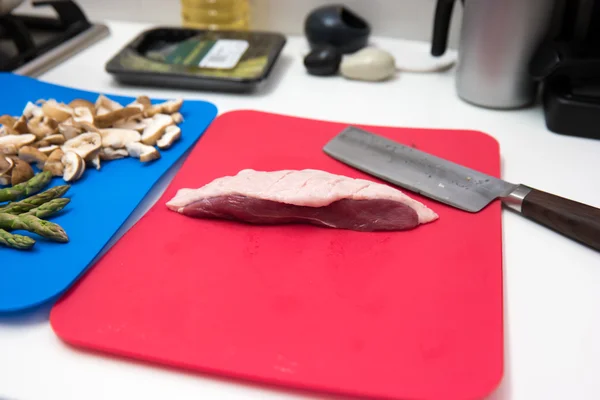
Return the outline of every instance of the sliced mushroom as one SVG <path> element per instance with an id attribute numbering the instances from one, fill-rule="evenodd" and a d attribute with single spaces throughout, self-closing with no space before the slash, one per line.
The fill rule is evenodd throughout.
<path id="1" fill-rule="evenodd" d="M 20 133 L 11 126 L 7 125 L 1 125 L 0 123 L 0 125 L 3 129 L 3 131 L 5 134 L 6 135 L 17 135 Z"/>
<path id="2" fill-rule="evenodd" d="M 146 123 L 140 121 L 132 120 L 123 120 L 115 122 L 113 126 L 114 128 L 127 129 L 136 130 L 134 131 L 142 132 L 145 127 L 146 127 Z"/>
<path id="3" fill-rule="evenodd" d="M 157 114 L 161 113 L 166 114 L 171 114 L 175 113 L 179 111 L 183 103 L 183 99 L 179 99 L 175 100 L 170 100 L 159 104 L 153 105 L 145 110 L 144 115 L 148 117 L 152 117 Z"/>
<path id="4" fill-rule="evenodd" d="M 39 139 L 43 139 L 45 136 L 50 135 L 56 132 L 58 126 L 54 120 L 45 118 L 33 117 L 27 124 L 28 130 L 33 134 Z"/>
<path id="5" fill-rule="evenodd" d="M 13 167 L 14 166 L 14 162 L 11 158 L 2 156 L 0 156 L 0 176 L 2 176 L 8 174 Z"/>
<path id="6" fill-rule="evenodd" d="M 96 155 L 88 161 L 86 162 L 90 165 L 93 166 L 96 170 L 100 170 L 101 168 L 101 160 L 98 151 L 98 153 L 94 154 Z"/>
<path id="7" fill-rule="evenodd" d="M 150 98 L 147 96 L 143 95 L 137 97 L 135 102 L 144 106 L 144 110 L 145 109 L 149 107 L 153 105 L 152 104 Z"/>
<path id="8" fill-rule="evenodd" d="M 77 126 L 75 126 L 73 120 L 68 120 L 60 124 L 58 129 L 60 133 L 61 134 L 62 134 L 65 140 L 68 140 L 73 138 L 83 132 L 83 129 Z M 50 135 L 53 136 L 55 135 Z"/>
<path id="9" fill-rule="evenodd" d="M 109 110 L 110 111 L 115 111 L 120 109 L 124 107 L 119 103 L 115 101 L 110 99 L 104 95 L 100 94 L 97 99 L 95 105 L 97 111 L 100 107 L 102 107 Z"/>
<path id="10" fill-rule="evenodd" d="M 134 142 L 139 142 L 141 139 L 141 134 L 134 130 L 126 129 L 110 128 L 100 130 L 100 134 L 102 137 L 102 147 L 111 147 L 117 149 L 126 147 L 127 143 Z"/>
<path id="11" fill-rule="evenodd" d="M 161 109 L 159 105 L 153 105 L 145 110 L 143 115 L 147 118 L 150 118 L 157 114 L 161 113 Z"/>
<path id="12" fill-rule="evenodd" d="M 44 137 L 44 141 L 52 145 L 59 145 L 63 144 L 66 140 L 64 135 L 60 134 L 55 134 Z"/>
<path id="13" fill-rule="evenodd" d="M 98 152 L 100 148 L 102 143 L 102 139 L 99 133 L 92 132 L 86 132 L 71 139 L 65 142 L 62 146 L 62 150 L 66 153 L 70 151 L 77 153 L 83 160 L 88 160 L 94 157 Z"/>
<path id="14" fill-rule="evenodd" d="M 6 174 L 8 175 L 4 175 L 0 176 L 0 185 L 5 186 L 10 185 L 11 183 L 11 178 L 10 174 Z"/>
<path id="15" fill-rule="evenodd" d="M 112 111 L 104 107 L 100 107 L 96 110 L 95 115 L 98 116 L 105 115 L 111 112 Z"/>
<path id="16" fill-rule="evenodd" d="M 28 102 L 25 107 L 22 113 L 23 116 L 28 119 L 33 118 L 42 118 L 44 115 L 42 108 L 35 104 L 31 102 Z"/>
<path id="17" fill-rule="evenodd" d="M 162 111 L 163 113 L 172 114 L 178 112 L 181 108 L 183 104 L 183 99 L 174 99 L 176 100 L 171 100 L 164 103 L 161 105 L 163 106 Z"/>
<path id="18" fill-rule="evenodd" d="M 136 116 L 141 116 L 143 111 L 143 106 L 139 105 L 132 105 L 101 115 L 97 115 L 95 119 L 95 123 L 98 128 L 107 128 L 116 122 L 122 119 L 129 118 Z"/>
<path id="19" fill-rule="evenodd" d="M 62 162 L 62 158 L 64 153 L 59 147 L 49 155 L 48 159 L 45 164 L 43 170 L 51 172 L 53 176 L 63 176 L 64 170 L 64 166 Z"/>
<path id="20" fill-rule="evenodd" d="M 36 163 L 38 169 L 43 169 L 43 167 L 48 158 L 48 156 L 39 150 L 31 146 L 24 146 L 19 149 L 18 153 L 18 157 L 22 160 L 29 163 Z"/>
<path id="21" fill-rule="evenodd" d="M 165 130 L 165 132 L 161 138 L 157 142 L 157 146 L 161 149 L 167 149 L 171 147 L 174 142 L 180 139 L 181 135 L 181 129 L 174 125 L 169 125 Z"/>
<path id="22" fill-rule="evenodd" d="M 14 164 L 11 173 L 11 185 L 14 186 L 18 184 L 26 181 L 30 179 L 34 176 L 34 172 L 31 166 L 26 162 L 18 158 L 13 158 Z"/>
<path id="23" fill-rule="evenodd" d="M 18 151 L 18 150 L 17 146 L 13 144 L 3 144 L 5 145 L 0 144 L 0 155 L 16 155 Z"/>
<path id="24" fill-rule="evenodd" d="M 129 156 L 129 154 L 127 150 L 123 148 L 121 149 L 114 149 L 110 147 L 105 147 L 100 150 L 100 151 L 99 155 L 101 160 L 114 160 L 124 158 L 128 156 Z"/>
<path id="25" fill-rule="evenodd" d="M 169 149 L 176 141 L 181 139 L 181 129 L 175 125 L 183 122 L 183 116 L 179 111 L 184 103 L 182 99 L 169 100 L 158 104 L 153 104 L 148 96 L 138 96 L 132 104 L 124 105 L 100 93 L 94 103 L 84 99 L 75 99 L 67 104 L 60 102 L 53 98 L 28 102 L 20 116 L 0 115 L 0 182 L 10 180 L 18 181 L 32 170 L 30 163 L 36 163 L 38 168 L 49 171 L 56 176 L 62 175 L 67 181 L 79 179 L 86 167 L 93 166 L 100 170 L 102 160 L 113 160 L 130 156 L 147 162 L 161 158 L 160 149 Z M 13 165 L 10 169 L 10 176 L 2 170 L 9 167 L 6 162 L 2 163 L 3 155 L 11 158 Z M 21 171 L 13 172 L 18 163 L 21 164 Z M 63 160 L 70 162 L 70 168 L 65 168 Z"/>
<path id="26" fill-rule="evenodd" d="M 72 116 L 73 112 L 72 108 L 63 103 L 58 103 L 55 99 L 51 99 L 43 103 L 42 110 L 46 116 L 55 120 L 59 122 L 63 122 Z"/>
<path id="27" fill-rule="evenodd" d="M 95 114 L 96 111 L 95 106 L 92 102 L 82 99 L 75 99 L 69 103 L 69 107 L 74 110 L 75 108 L 84 107 L 88 109 L 89 109 L 91 114 Z"/>
<path id="28" fill-rule="evenodd" d="M 59 122 L 55 120 L 52 118 L 46 116 L 44 116 L 42 122 L 47 125 L 54 130 L 55 133 L 58 130 Z"/>
<path id="29" fill-rule="evenodd" d="M 137 97 L 136 100 L 128 104 L 129 106 L 136 105 L 142 105 L 144 110 L 145 110 L 152 106 L 151 99 L 147 96 L 143 95 Z"/>
<path id="30" fill-rule="evenodd" d="M 68 182 L 74 181 L 80 179 L 83 174 L 85 170 L 85 163 L 83 159 L 76 152 L 72 151 L 66 151 L 63 156 L 61 160 L 64 166 L 63 179 Z"/>
<path id="31" fill-rule="evenodd" d="M 64 166 L 61 161 L 57 161 L 59 162 L 55 162 L 48 164 L 48 163 L 45 165 L 43 170 L 46 171 L 50 172 L 53 176 L 64 176 Z"/>
<path id="32" fill-rule="evenodd" d="M 13 116 L 7 115 L 3 115 L 1 116 L 0 117 L 0 124 L 7 126 L 9 126 L 12 128 L 17 121 Z"/>
<path id="33" fill-rule="evenodd" d="M 50 146 L 51 144 L 46 141 L 42 139 L 43 140 L 39 140 L 31 144 L 30 146 L 38 149 L 44 147 Z"/>
<path id="34" fill-rule="evenodd" d="M 24 116 L 20 116 L 15 122 L 13 126 L 13 129 L 20 134 L 28 133 L 27 120 Z"/>
<path id="35" fill-rule="evenodd" d="M 158 159 L 160 158 L 160 154 L 156 148 L 139 142 L 133 142 L 127 144 L 126 148 L 130 156 L 135 158 L 139 158 L 141 162 L 147 162 Z"/>
<path id="36" fill-rule="evenodd" d="M 181 113 L 177 112 L 172 114 L 171 115 L 172 119 L 175 124 L 179 124 L 183 122 L 184 119 Z"/>
<path id="37" fill-rule="evenodd" d="M 15 146 L 16 150 L 22 146 L 28 145 L 32 143 L 36 140 L 36 136 L 32 134 L 22 134 L 20 135 L 8 135 L 0 137 L 0 147 L 11 145 Z M 13 153 L 4 153 L 7 154 L 15 154 Z"/>
<path id="38" fill-rule="evenodd" d="M 48 158 L 47 163 L 58 161 L 60 162 L 64 153 L 62 149 L 58 148 L 51 153 Z"/>
<path id="39" fill-rule="evenodd" d="M 46 147 L 54 145 L 60 145 L 64 143 L 65 139 L 64 135 L 60 134 L 55 134 L 47 136 L 43 139 L 37 141 L 31 144 L 31 146 L 41 150 L 42 147 Z"/>
<path id="40" fill-rule="evenodd" d="M 153 146 L 163 134 L 168 125 L 172 125 L 173 121 L 170 115 L 162 114 L 156 114 L 148 124 L 144 130 L 141 139 L 142 143 Z"/>
<path id="41" fill-rule="evenodd" d="M 86 122 L 92 125 L 94 122 L 94 116 L 92 112 L 86 107 L 77 107 L 73 109 L 73 125 L 77 124 L 75 123 Z"/>
<path id="42" fill-rule="evenodd" d="M 94 123 L 94 117 L 90 110 L 84 107 L 79 107 L 74 109 L 73 124 L 74 126 L 87 131 L 94 132 L 98 131 Z"/>
<path id="43" fill-rule="evenodd" d="M 0 125 L 2 125 L 4 129 L 5 133 L 11 135 L 18 134 L 19 132 L 14 129 L 14 126 L 17 121 L 15 118 L 9 115 L 4 115 L 0 116 Z"/>
<path id="44" fill-rule="evenodd" d="M 37 148 L 37 150 L 46 155 L 49 155 L 54 151 L 61 148 L 57 145 L 54 145 L 53 144 L 46 146 Z"/>

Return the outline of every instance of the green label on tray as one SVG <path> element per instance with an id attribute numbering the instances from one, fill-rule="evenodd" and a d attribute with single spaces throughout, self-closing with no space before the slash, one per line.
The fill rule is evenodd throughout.
<path id="1" fill-rule="evenodd" d="M 195 38 L 191 38 L 180 43 L 171 53 L 166 56 L 165 61 L 170 64 L 174 64 L 190 66 L 198 66 L 200 62 L 215 44 L 217 40 L 202 40 Z"/>

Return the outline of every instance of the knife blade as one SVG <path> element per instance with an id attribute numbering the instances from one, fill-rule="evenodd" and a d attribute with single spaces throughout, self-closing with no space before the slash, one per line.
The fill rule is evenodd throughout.
<path id="1" fill-rule="evenodd" d="M 348 126 L 324 146 L 323 151 L 333 158 L 345 164 L 398 186 L 467 212 L 475 213 L 480 211 L 492 202 L 499 199 L 506 206 L 528 218 L 568 237 L 600 251 L 600 210 L 594 207 L 538 190 L 526 185 L 511 183 L 469 168 L 353 126 Z"/>

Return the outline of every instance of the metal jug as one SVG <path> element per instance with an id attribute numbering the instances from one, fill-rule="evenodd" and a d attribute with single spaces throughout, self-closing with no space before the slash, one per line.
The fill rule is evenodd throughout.
<path id="1" fill-rule="evenodd" d="M 459 44 L 456 77 L 456 88 L 458 96 L 469 103 L 484 107 L 500 109 L 518 108 L 529 105 L 535 100 L 537 86 L 528 73 L 528 65 L 535 51 L 544 38 L 550 27 L 554 10 L 555 0 L 463 0 L 463 13 Z M 446 50 L 448 33 L 454 0 L 437 0 L 431 51 L 432 56 L 441 56 Z"/>

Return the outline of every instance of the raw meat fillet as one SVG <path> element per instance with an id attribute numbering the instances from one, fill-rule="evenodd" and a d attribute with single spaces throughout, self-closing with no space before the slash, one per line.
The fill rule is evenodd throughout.
<path id="1" fill-rule="evenodd" d="M 318 170 L 285 170 L 268 172 L 246 169 L 233 176 L 221 177 L 198 189 L 180 189 L 172 200 L 167 202 L 167 208 L 191 217 L 236 220 L 256 224 L 308 223 L 327 227 L 360 231 L 382 231 L 405 230 L 436 220 L 439 216 L 426 206 L 392 187 L 361 179 L 355 179 Z"/>

